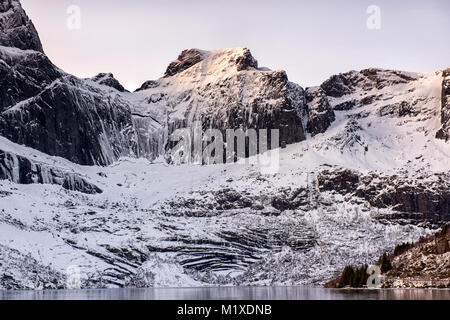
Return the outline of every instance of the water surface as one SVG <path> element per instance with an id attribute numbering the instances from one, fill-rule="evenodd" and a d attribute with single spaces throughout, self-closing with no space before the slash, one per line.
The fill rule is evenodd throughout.
<path id="1" fill-rule="evenodd" d="M 110 300 L 232 300 L 361 300 L 439 300 L 450 300 L 450 289 L 332 289 L 309 287 L 209 287 L 207 288 L 151 288 L 139 289 L 133 288 L 66 290 L 20 291 L 0 291 L 0 300 Z"/>

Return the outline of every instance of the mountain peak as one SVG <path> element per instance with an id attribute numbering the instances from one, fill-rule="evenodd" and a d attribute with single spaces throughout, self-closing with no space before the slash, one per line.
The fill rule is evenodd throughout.
<path id="1" fill-rule="evenodd" d="M 257 68 L 258 66 L 257 60 L 252 56 L 249 49 L 245 48 L 233 48 L 208 51 L 194 48 L 192 49 L 183 50 L 176 60 L 170 63 L 163 77 L 169 77 L 180 73 L 192 67 L 200 62 L 205 62 L 205 67 L 202 67 L 203 71 L 210 70 L 213 68 L 222 70 L 226 68 L 235 67 L 237 71 L 247 70 L 251 68 Z"/>
<path id="2" fill-rule="evenodd" d="M 125 92 L 126 90 L 114 76 L 112 73 L 100 73 L 90 79 L 93 81 L 99 84 L 108 86 L 113 88 L 121 92 Z"/>
<path id="3" fill-rule="evenodd" d="M 42 45 L 37 32 L 31 20 L 29 19 L 18 0 L 2 0 L 0 3 L 0 45 L 8 47 L 15 47 L 24 50 L 33 50 L 43 52 Z"/>

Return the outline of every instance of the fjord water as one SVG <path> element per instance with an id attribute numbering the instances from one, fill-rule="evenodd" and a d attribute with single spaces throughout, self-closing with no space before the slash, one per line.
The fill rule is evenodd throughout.
<path id="1" fill-rule="evenodd" d="M 139 289 L 135 288 L 66 290 L 49 290 L 27 291 L 18 290 L 0 291 L 0 300 L 450 300 L 450 289 L 331 289 L 312 287 L 208 287 L 206 288 L 149 288 Z"/>

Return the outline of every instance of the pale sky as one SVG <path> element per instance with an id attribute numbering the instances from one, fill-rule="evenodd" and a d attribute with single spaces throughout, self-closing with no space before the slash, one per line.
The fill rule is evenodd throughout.
<path id="1" fill-rule="evenodd" d="M 332 0 L 289 1 L 275 0 L 230 0 L 224 1 L 202 0 L 21 0 L 22 4 L 38 30 L 45 52 L 54 63 L 65 71 L 80 77 L 89 77 L 101 72 L 111 72 L 128 90 L 134 90 L 145 81 L 161 77 L 170 61 L 174 60 L 183 49 L 194 48 L 209 50 L 234 47 L 248 47 L 261 66 L 286 70 L 289 78 L 303 87 L 319 85 L 332 74 L 371 67 L 377 67 L 422 72 L 439 70 L 450 66 L 450 43 L 449 39 L 450 21 L 450 1 L 446 0 L 369 0 L 340 1 Z M 370 30 L 365 23 L 370 15 L 366 12 L 368 5 L 377 5 L 381 10 L 381 30 Z M 81 30 L 70 30 L 67 26 L 67 8 L 71 5 L 78 5 L 81 11 Z"/>

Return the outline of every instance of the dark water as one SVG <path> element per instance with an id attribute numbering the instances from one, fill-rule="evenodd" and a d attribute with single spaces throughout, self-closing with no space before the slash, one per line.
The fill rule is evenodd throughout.
<path id="1" fill-rule="evenodd" d="M 0 300 L 9 299 L 16 300 L 84 300 L 88 299 L 99 300 L 221 300 L 353 300 L 357 299 L 370 300 L 397 300 L 401 299 L 414 300 L 450 300 L 450 289 L 364 289 L 360 290 L 352 289 L 331 289 L 307 287 L 215 287 L 213 288 L 157 288 L 135 289 L 100 289 L 78 290 L 56 290 L 34 291 L 0 291 Z"/>

